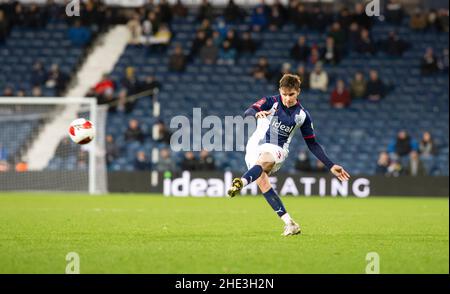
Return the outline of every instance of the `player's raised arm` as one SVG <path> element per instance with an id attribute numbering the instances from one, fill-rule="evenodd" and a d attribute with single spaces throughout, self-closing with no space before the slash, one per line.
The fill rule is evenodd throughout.
<path id="1" fill-rule="evenodd" d="M 317 142 L 313 127 L 312 121 L 308 112 L 305 111 L 306 115 L 305 120 L 300 129 L 304 139 L 307 145 L 309 150 L 341 181 L 345 181 L 349 180 L 350 176 L 344 169 L 343 167 L 333 163 L 329 158 L 323 149 L 321 145 Z"/>
<path id="2" fill-rule="evenodd" d="M 245 111 L 244 116 L 244 117 L 249 116 L 253 116 L 257 118 L 263 118 L 271 114 L 270 113 L 269 109 L 270 110 L 275 102 L 275 98 L 273 97 L 264 97 L 253 104 Z"/>

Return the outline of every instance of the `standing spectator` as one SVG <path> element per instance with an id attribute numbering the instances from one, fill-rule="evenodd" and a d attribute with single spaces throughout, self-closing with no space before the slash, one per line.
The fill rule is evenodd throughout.
<path id="1" fill-rule="evenodd" d="M 174 161 L 172 159 L 170 155 L 170 151 L 168 148 L 164 148 L 160 150 L 160 156 L 158 161 L 156 165 L 156 170 L 160 172 L 164 172 L 168 171 L 173 172 L 177 171 L 177 168 Z"/>
<path id="2" fill-rule="evenodd" d="M 308 153 L 302 150 L 303 151 L 300 151 L 296 159 L 295 165 L 295 169 L 298 171 L 303 172 L 311 172 L 312 170 L 312 169 L 309 156 L 308 157 Z"/>
<path id="3" fill-rule="evenodd" d="M 185 153 L 184 158 L 181 164 L 181 169 L 184 171 L 195 171 L 197 168 L 197 161 L 196 161 L 194 153 L 191 151 L 189 151 Z"/>
<path id="4" fill-rule="evenodd" d="M 106 137 L 105 144 L 106 156 L 106 160 L 108 167 L 119 157 L 120 152 L 119 148 L 115 142 L 114 138 L 112 135 L 108 134 Z"/>
<path id="5" fill-rule="evenodd" d="M 139 151 L 136 153 L 136 157 L 134 162 L 134 166 L 135 170 L 142 171 L 147 171 L 151 169 L 151 163 L 149 159 L 147 157 L 144 151 Z"/>
<path id="6" fill-rule="evenodd" d="M 169 70 L 176 72 L 182 72 L 185 70 L 186 64 L 186 57 L 183 52 L 183 49 L 180 44 L 176 44 L 174 51 L 174 53 L 170 56 L 169 61 Z"/>
<path id="7" fill-rule="evenodd" d="M 419 157 L 419 155 L 417 151 L 412 151 L 410 154 L 408 165 L 406 170 L 406 174 L 412 176 L 426 176 L 427 174 L 426 170 L 422 162 Z"/>
<path id="8" fill-rule="evenodd" d="M 297 43 L 292 47 L 290 53 L 291 57 L 297 61 L 306 62 L 307 62 L 310 52 L 310 48 L 306 43 L 306 37 L 301 35 L 298 39 Z"/>
<path id="9" fill-rule="evenodd" d="M 426 50 L 425 54 L 421 61 L 421 71 L 422 75 L 430 75 L 435 73 L 439 70 L 436 56 L 434 54 L 433 48 L 429 47 Z"/>
<path id="10" fill-rule="evenodd" d="M 257 79 L 258 80 L 270 80 L 272 76 L 269 64 L 267 58 L 263 57 L 259 58 L 259 59 L 257 64 L 253 70 L 252 73 L 253 78 Z"/>
<path id="11" fill-rule="evenodd" d="M 139 82 L 136 76 L 135 72 L 135 68 L 131 66 L 127 66 L 125 70 L 125 77 L 121 80 L 121 84 L 123 88 L 125 88 L 130 95 L 133 95 L 137 93 L 139 88 Z"/>
<path id="12" fill-rule="evenodd" d="M 430 133 L 431 132 L 424 132 L 422 136 L 422 138 L 419 144 L 419 147 L 420 157 L 426 168 L 429 174 L 432 174 L 436 168 L 435 163 L 435 156 L 437 153 L 437 147 Z"/>
<path id="13" fill-rule="evenodd" d="M 380 80 L 378 76 L 378 72 L 375 70 L 371 70 L 369 75 L 370 77 L 369 82 L 368 80 L 367 87 L 366 96 L 369 101 L 376 102 L 380 101 L 384 96 L 385 92 L 385 88 L 384 83 Z"/>
<path id="14" fill-rule="evenodd" d="M 369 31 L 367 29 L 363 29 L 360 34 L 360 38 L 356 46 L 356 51 L 363 54 L 369 54 L 374 55 L 376 52 L 375 46 L 371 38 L 370 37 Z"/>
<path id="15" fill-rule="evenodd" d="M 402 56 L 403 52 L 409 47 L 408 43 L 400 39 L 398 35 L 393 31 L 390 31 L 387 39 L 381 42 L 382 48 L 388 55 L 394 56 L 398 56 L 398 57 Z"/>
<path id="16" fill-rule="evenodd" d="M 327 37 L 325 46 L 322 49 L 321 58 L 325 63 L 334 65 L 339 63 L 341 58 L 339 51 L 336 46 L 332 37 Z"/>
<path id="17" fill-rule="evenodd" d="M 251 34 L 248 32 L 244 32 L 242 35 L 242 39 L 239 43 L 238 45 L 238 49 L 241 54 L 252 54 L 256 51 L 257 47 L 257 46 L 256 42 L 252 39 Z"/>
<path id="18" fill-rule="evenodd" d="M 181 0 L 177 0 L 176 4 L 174 6 L 173 4 L 172 11 L 173 15 L 180 18 L 184 18 L 186 17 L 188 13 L 188 9 L 187 8 L 183 3 Z"/>
<path id="19" fill-rule="evenodd" d="M 219 51 L 219 55 L 218 64 L 233 65 L 234 65 L 236 56 L 236 49 L 231 47 L 231 43 L 227 40 L 225 40 L 222 45 Z"/>
<path id="20" fill-rule="evenodd" d="M 140 17 L 138 13 L 135 13 L 129 21 L 128 20 L 127 26 L 130 32 L 130 38 L 129 43 L 133 45 L 137 45 L 141 43 L 142 39 L 142 27 L 140 21 Z"/>
<path id="21" fill-rule="evenodd" d="M 218 49 L 214 44 L 212 39 L 208 38 L 205 45 L 201 48 L 200 53 L 200 57 L 204 64 L 215 64 L 218 54 Z"/>
<path id="22" fill-rule="evenodd" d="M 68 36 L 72 43 L 72 45 L 81 47 L 85 46 L 89 42 L 91 38 L 91 34 L 90 30 L 86 27 L 82 26 L 80 21 L 76 20 L 73 27 L 71 27 L 68 31 Z"/>
<path id="23" fill-rule="evenodd" d="M 268 24 L 268 19 L 265 11 L 263 6 L 259 4 L 254 10 L 251 16 L 251 21 L 252 29 L 257 32 L 262 31 Z"/>
<path id="24" fill-rule="evenodd" d="M 193 60 L 196 55 L 200 52 L 201 48 L 205 45 L 206 41 L 206 33 L 202 30 L 198 30 L 200 31 L 197 31 L 195 38 L 192 43 L 190 51 L 188 56 L 188 60 L 191 61 Z"/>
<path id="25" fill-rule="evenodd" d="M 410 137 L 410 135 L 404 130 L 402 130 L 398 132 L 396 139 L 395 139 L 390 143 L 388 147 L 388 151 L 392 158 L 404 158 L 409 155 L 412 151 L 418 151 L 418 146 L 417 141 Z"/>
<path id="26" fill-rule="evenodd" d="M 362 73 L 360 72 L 356 72 L 354 78 L 351 82 L 350 88 L 350 92 L 352 99 L 364 98 L 366 94 L 367 88 L 367 83 Z"/>
<path id="27" fill-rule="evenodd" d="M 310 88 L 314 90 L 319 90 L 323 92 L 327 92 L 328 82 L 328 75 L 322 68 L 322 67 L 321 63 L 317 63 L 315 66 L 314 70 L 310 75 Z"/>
<path id="28" fill-rule="evenodd" d="M 212 6 L 209 2 L 208 0 L 203 0 L 201 5 L 200 5 L 198 10 L 197 21 L 201 22 L 206 19 L 210 21 L 212 21 L 214 17 L 214 11 Z"/>
<path id="29" fill-rule="evenodd" d="M 413 30 L 423 30 L 426 28 L 427 24 L 427 20 L 426 15 L 419 9 L 421 8 L 416 8 L 413 14 L 410 19 L 410 28 Z"/>
<path id="30" fill-rule="evenodd" d="M 349 106 L 351 102 L 350 95 L 349 91 L 345 87 L 344 81 L 341 79 L 339 79 L 336 84 L 336 88 L 332 91 L 330 98 L 330 104 L 335 108 L 344 108 Z"/>
<path id="31" fill-rule="evenodd" d="M 144 135 L 142 131 L 138 121 L 135 119 L 130 119 L 128 128 L 125 133 L 125 140 L 129 142 L 132 141 L 138 141 L 142 143 L 144 140 Z"/>
<path id="32" fill-rule="evenodd" d="M 390 163 L 390 159 L 388 153 L 384 151 L 379 154 L 379 158 L 378 159 L 375 173 L 378 175 L 388 175 Z"/>
<path id="33" fill-rule="evenodd" d="M 203 150 L 200 152 L 200 156 L 198 164 L 198 170 L 203 171 L 213 171 L 217 168 L 215 166 L 215 161 L 213 157 L 211 156 L 207 150 Z"/>
<path id="34" fill-rule="evenodd" d="M 300 78 L 301 82 L 301 88 L 304 90 L 309 90 L 310 88 L 310 82 L 309 77 L 310 79 L 310 73 L 308 72 L 303 64 L 299 64 L 301 65 L 298 65 L 296 73 Z"/>
<path id="35" fill-rule="evenodd" d="M 228 23 L 235 23 L 239 21 L 244 15 L 244 13 L 241 8 L 237 5 L 235 4 L 234 0 L 229 0 L 228 4 L 225 8 L 225 9 L 223 13 L 225 20 Z"/>
<path id="36" fill-rule="evenodd" d="M 399 0 L 388 0 L 386 4 L 385 11 L 386 21 L 392 23 L 396 25 L 401 25 L 403 19 L 404 13 L 402 5 Z"/>

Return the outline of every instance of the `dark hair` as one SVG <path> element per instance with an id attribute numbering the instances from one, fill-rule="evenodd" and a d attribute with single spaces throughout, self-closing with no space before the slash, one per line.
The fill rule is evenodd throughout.
<path id="1" fill-rule="evenodd" d="M 287 88 L 299 90 L 300 89 L 301 81 L 300 77 L 298 75 L 290 74 L 284 74 L 279 83 L 280 88 Z"/>

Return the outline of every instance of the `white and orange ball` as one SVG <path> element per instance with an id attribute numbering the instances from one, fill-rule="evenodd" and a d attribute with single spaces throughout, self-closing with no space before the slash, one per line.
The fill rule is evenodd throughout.
<path id="1" fill-rule="evenodd" d="M 82 145 L 87 144 L 93 140 L 95 135 L 95 130 L 94 125 L 90 121 L 83 118 L 79 118 L 71 122 L 69 129 L 69 135 L 73 142 L 77 143 Z"/>

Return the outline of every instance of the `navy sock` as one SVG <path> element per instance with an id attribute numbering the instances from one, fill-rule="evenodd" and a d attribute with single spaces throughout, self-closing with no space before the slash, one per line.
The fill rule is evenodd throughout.
<path id="1" fill-rule="evenodd" d="M 272 187 L 270 190 L 264 193 L 263 194 L 265 198 L 270 205 L 273 209 L 278 215 L 280 217 L 284 215 L 287 212 L 280 198 L 276 192 L 275 192 Z"/>
<path id="2" fill-rule="evenodd" d="M 255 165 L 247 171 L 242 177 L 243 179 L 244 177 L 247 181 L 247 185 L 251 183 L 260 177 L 263 171 L 262 167 L 259 165 Z"/>

